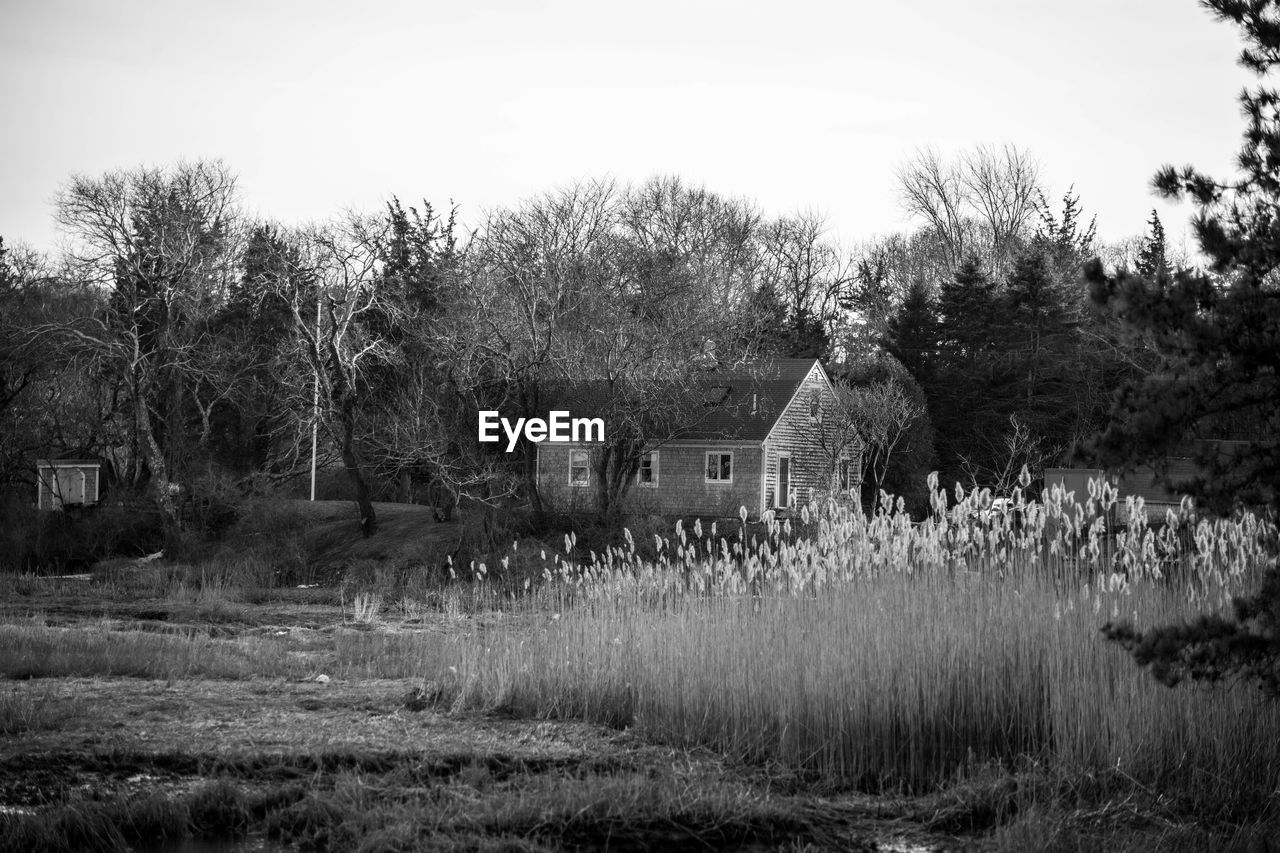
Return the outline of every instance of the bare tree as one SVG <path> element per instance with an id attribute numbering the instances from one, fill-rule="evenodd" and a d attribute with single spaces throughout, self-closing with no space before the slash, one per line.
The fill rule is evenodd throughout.
<path id="1" fill-rule="evenodd" d="M 970 204 L 977 212 L 984 229 L 993 270 L 1004 270 L 1009 260 L 1011 251 L 1032 221 L 1038 209 L 1037 203 L 1041 196 L 1038 166 L 1028 153 L 1011 145 L 1006 145 L 997 150 L 981 146 L 963 156 L 959 175 Z"/>
<path id="2" fill-rule="evenodd" d="M 898 169 L 900 199 L 906 211 L 920 217 L 939 238 L 944 247 L 949 267 L 954 269 L 971 253 L 984 259 L 990 272 L 998 274 L 1003 272 L 1019 240 L 1023 238 L 1036 212 L 1040 191 L 1038 167 L 1028 153 L 1008 144 L 999 149 L 980 147 L 962 155 L 955 162 L 944 162 L 933 149 L 922 149 Z"/>
<path id="3" fill-rule="evenodd" d="M 78 279 L 103 287 L 110 295 L 105 312 L 37 330 L 59 336 L 74 356 L 95 365 L 98 371 L 121 378 L 129 410 L 135 485 L 149 480 L 166 519 L 176 524 L 179 486 L 174 473 L 184 456 L 182 420 L 190 390 L 211 368 L 197 354 L 207 334 L 203 321 L 224 296 L 234 268 L 239 233 L 234 176 L 218 161 L 201 161 L 164 168 L 145 168 L 111 172 L 99 178 L 74 175 L 56 197 L 57 221 L 72 239 L 68 260 Z"/>
<path id="4" fill-rule="evenodd" d="M 690 404 L 697 396 L 698 356 L 708 340 L 720 342 L 720 362 L 731 360 L 728 344 L 734 314 L 725 307 L 745 281 L 752 212 L 701 190 L 690 190 L 673 179 L 659 179 L 635 189 L 621 189 L 611 182 L 584 182 L 531 200 L 517 209 L 495 214 L 476 239 L 466 315 L 456 326 L 468 330 L 458 368 L 471 384 L 489 382 L 491 395 L 523 416 L 544 415 L 552 402 L 568 403 L 605 419 L 610 433 L 593 458 L 599 512 L 607 517 L 616 512 L 632 484 L 642 453 L 696 423 L 688 414 L 707 415 Z M 540 505 L 531 452 L 523 460 L 523 475 L 536 507 Z"/>
<path id="5" fill-rule="evenodd" d="M 969 456 L 960 456 L 960 466 L 974 489 L 985 487 L 990 488 L 998 495 L 1008 494 L 1013 488 L 1023 470 L 1028 470 L 1033 478 L 1040 476 L 1046 465 L 1061 454 L 1063 448 L 1047 447 L 1041 437 L 1033 434 L 1029 426 L 1014 414 L 1009 416 L 1009 429 L 1000 435 L 988 438 L 986 443 L 992 452 L 984 455 L 995 460 L 994 464 L 984 465 Z"/>
<path id="6" fill-rule="evenodd" d="M 779 218 L 760 228 L 760 259 L 759 282 L 779 294 L 795 320 L 811 319 L 829 332 L 836 321 L 841 307 L 849 302 L 857 271 L 850 255 L 827 238 L 825 221 L 817 214 L 807 213 L 799 216 Z"/>
<path id="7" fill-rule="evenodd" d="M 310 369 L 294 373 L 298 383 L 293 390 L 294 405 L 312 403 L 317 416 L 337 447 L 354 491 L 362 533 L 371 537 L 378 525 L 361 444 L 372 413 L 370 386 L 373 371 L 403 364 L 402 353 L 385 331 L 403 320 L 404 306 L 378 287 L 378 272 L 389 225 L 386 218 L 349 212 L 333 221 L 303 229 L 296 237 L 298 268 L 290 274 L 274 277 L 264 285 L 274 286 L 291 310 L 298 359 Z"/>
<path id="8" fill-rule="evenodd" d="M 909 235 L 893 234 L 873 239 L 856 248 L 852 255 L 852 279 L 845 290 L 843 306 L 846 310 L 846 335 L 837 342 L 842 359 L 852 357 L 876 347 L 887 331 L 889 320 L 899 308 L 912 286 L 918 282 L 928 286 L 951 275 L 947 249 L 932 229 L 924 229 Z"/>
<path id="9" fill-rule="evenodd" d="M 905 450 L 914 425 L 925 415 L 925 408 L 894 380 L 879 380 L 866 385 L 852 387 L 836 384 L 836 406 L 841 418 L 851 424 L 859 437 L 863 448 L 861 457 L 862 481 L 870 486 L 873 494 L 878 494 L 883 487 L 890 463 L 897 454 Z"/>
<path id="10" fill-rule="evenodd" d="M 630 262 L 625 284 L 644 290 L 635 294 L 658 302 L 693 285 L 703 298 L 725 307 L 740 302 L 750 294 L 759 260 L 755 241 L 762 221 L 759 210 L 746 200 L 723 197 L 702 187 L 689 186 L 675 176 L 654 177 L 640 185 L 627 188 L 619 199 L 618 220 Z"/>

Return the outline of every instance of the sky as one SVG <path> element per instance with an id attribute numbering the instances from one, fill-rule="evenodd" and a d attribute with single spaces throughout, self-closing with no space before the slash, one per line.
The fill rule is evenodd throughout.
<path id="1" fill-rule="evenodd" d="M 394 194 L 406 202 L 457 203 L 463 224 L 479 224 L 486 212 L 584 178 L 611 177 L 626 182 L 669 173 L 727 196 L 751 198 L 772 216 L 811 211 L 825 216 L 831 237 L 847 245 L 915 226 L 900 204 L 895 173 L 914 152 L 929 146 L 948 158 L 979 145 L 1016 145 L 1034 155 L 1052 199 L 1072 186 L 1105 241 L 1141 233 L 1154 206 L 1174 241 L 1183 240 L 1192 209 L 1153 197 L 1149 179 L 1163 163 L 1191 164 L 1218 177 L 1230 176 L 1243 125 L 1236 96 L 1254 79 L 1236 64 L 1239 35 L 1190 0 L 957 0 L 619 3 L 488 0 L 398 2 L 117 0 L 6 0 L 0 22 L 0 237 L 47 251 L 57 243 L 52 198 L 70 175 L 218 157 L 235 172 L 246 211 L 287 224 L 323 219 L 346 208 L 375 209 Z"/>

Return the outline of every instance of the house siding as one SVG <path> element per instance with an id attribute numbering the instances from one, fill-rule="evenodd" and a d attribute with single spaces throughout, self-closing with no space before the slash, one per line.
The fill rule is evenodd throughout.
<path id="1" fill-rule="evenodd" d="M 825 420 L 834 417 L 834 404 L 826 377 L 816 363 L 778 420 L 764 443 L 764 500 L 766 509 L 777 507 L 777 486 L 778 460 L 781 455 L 789 455 L 791 487 L 796 501 L 789 509 L 797 509 L 809 503 L 810 491 L 826 491 L 832 488 L 835 468 L 817 439 L 818 426 L 810 418 L 810 400 L 812 394 L 818 393 Z M 856 446 L 849 451 L 855 473 L 859 471 L 860 448 Z"/>
<path id="2" fill-rule="evenodd" d="M 626 507 L 631 512 L 677 515 L 681 514 L 734 517 L 744 505 L 752 517 L 758 517 L 760 510 L 760 471 L 762 452 L 760 444 L 755 442 L 708 442 L 659 446 L 658 486 L 653 488 L 634 484 L 628 492 Z M 569 450 L 592 447 L 584 444 L 552 444 L 543 442 L 538 448 L 538 477 L 540 497 L 546 505 L 562 511 L 579 512 L 594 510 L 596 503 L 596 485 L 593 477 L 586 486 L 569 486 L 568 481 Z M 705 453 L 714 451 L 729 451 L 734 454 L 732 483 L 705 482 Z"/>

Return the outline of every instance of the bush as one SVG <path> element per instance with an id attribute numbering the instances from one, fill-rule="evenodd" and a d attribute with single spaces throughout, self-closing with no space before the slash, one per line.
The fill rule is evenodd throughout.
<path id="1" fill-rule="evenodd" d="M 142 556 L 164 549 L 166 541 L 163 519 L 157 509 L 117 506 L 72 508 L 62 511 L 40 511 L 10 496 L 0 507 L 0 568 L 22 571 L 67 572 L 86 568 L 96 562 L 112 556 Z"/>

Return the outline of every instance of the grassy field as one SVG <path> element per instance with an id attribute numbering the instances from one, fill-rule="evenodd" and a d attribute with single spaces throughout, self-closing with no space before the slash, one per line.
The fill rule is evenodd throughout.
<path id="1" fill-rule="evenodd" d="M 1104 550 L 1087 514 L 1057 501 L 1025 508 L 1016 520 L 992 518 L 979 497 L 921 526 L 892 511 L 867 519 L 837 514 L 785 524 L 678 528 L 641 550 L 629 535 L 614 549 L 580 555 L 572 536 L 558 549 L 529 541 L 432 585 L 415 575 L 412 556 L 430 538 L 407 510 L 376 556 L 367 554 L 323 513 L 282 526 L 267 548 L 222 549 L 191 565 L 116 565 L 84 581 L 9 576 L 0 598 L 0 849 L 126 849 L 188 837 L 257 839 L 262 844 L 311 850 L 552 849 L 1271 850 L 1280 834 L 1280 711 L 1247 686 L 1164 689 L 1100 636 L 1099 626 L 1115 617 L 1157 625 L 1223 606 L 1274 559 L 1274 530 L 1249 521 L 1203 524 L 1181 539 L 1140 529 Z M 271 560 L 324 537 L 326 578 L 281 585 Z M 536 580 L 512 590 L 512 564 Z"/>

